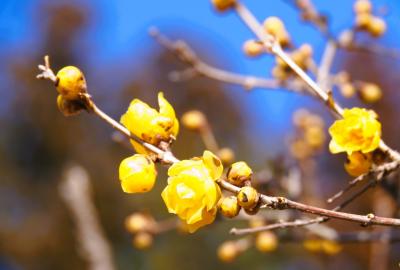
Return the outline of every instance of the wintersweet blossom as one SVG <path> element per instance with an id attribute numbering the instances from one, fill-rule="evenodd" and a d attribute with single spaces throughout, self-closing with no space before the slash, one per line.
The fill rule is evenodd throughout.
<path id="1" fill-rule="evenodd" d="M 353 108 L 351 109 L 344 109 L 343 114 L 343 119 L 338 120 L 329 128 L 329 132 L 332 137 L 329 148 L 332 153 L 347 152 L 349 155 L 356 151 L 360 151 L 363 153 L 371 152 L 378 148 L 381 136 L 381 123 L 376 119 L 376 115 L 373 111 L 360 108 Z"/>
<path id="2" fill-rule="evenodd" d="M 135 99 L 131 102 L 127 111 L 121 118 L 121 123 L 133 134 L 144 141 L 157 146 L 162 141 L 168 142 L 177 136 L 179 129 L 179 123 L 176 117 L 174 109 L 168 101 L 164 97 L 163 93 L 159 91 L 158 96 L 159 112 L 147 104 L 138 99 Z M 132 140 L 131 139 L 131 142 L 138 153 L 149 153 L 142 145 Z"/>
<path id="3" fill-rule="evenodd" d="M 183 160 L 176 163 L 171 166 L 168 171 L 169 178 L 168 183 L 161 195 L 170 213 L 176 214 L 187 226 L 188 231 L 192 233 L 201 227 L 209 224 L 214 221 L 217 211 L 217 204 L 221 196 L 221 192 L 216 180 L 220 178 L 223 168 L 221 161 L 215 155 L 208 151 L 205 151 L 202 157 L 189 160 Z"/>

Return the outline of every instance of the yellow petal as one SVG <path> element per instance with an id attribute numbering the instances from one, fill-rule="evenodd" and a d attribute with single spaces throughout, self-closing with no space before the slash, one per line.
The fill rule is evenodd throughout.
<path id="1" fill-rule="evenodd" d="M 213 211 L 209 211 L 203 210 L 202 219 L 199 221 L 195 223 L 191 224 L 187 224 L 188 230 L 191 233 L 193 233 L 199 229 L 199 228 L 212 223 L 215 219 L 216 215 L 216 209 L 211 210 Z"/>
<path id="2" fill-rule="evenodd" d="M 160 109 L 160 113 L 161 115 L 174 120 L 175 116 L 176 118 L 174 109 L 171 105 L 164 97 L 164 96 L 163 92 L 159 92 L 158 95 L 158 102 Z"/>
<path id="3" fill-rule="evenodd" d="M 212 179 L 215 180 L 219 179 L 222 174 L 223 170 L 223 166 L 221 161 L 220 161 L 218 157 L 211 152 L 206 150 L 203 154 L 203 161 L 205 165 L 209 172 Z"/>
<path id="4" fill-rule="evenodd" d="M 179 174 L 184 171 L 189 170 L 193 169 L 192 168 L 201 166 L 201 160 L 183 160 L 173 164 L 168 170 L 168 175 L 170 176 L 174 176 Z"/>
<path id="5" fill-rule="evenodd" d="M 330 152 L 334 154 L 346 151 L 341 147 L 341 146 L 336 143 L 334 139 L 332 139 L 329 144 L 329 148 Z"/>

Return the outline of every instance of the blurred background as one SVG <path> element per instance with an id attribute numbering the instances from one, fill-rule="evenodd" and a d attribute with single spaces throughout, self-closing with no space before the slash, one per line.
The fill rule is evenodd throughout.
<path id="1" fill-rule="evenodd" d="M 76 65 L 84 71 L 90 92 L 98 105 L 117 120 L 124 113 L 131 99 L 139 98 L 155 106 L 157 92 L 163 90 L 179 116 L 191 109 L 202 110 L 209 120 L 219 144 L 234 150 L 237 160 L 246 160 L 256 172 L 270 167 L 288 153 L 288 138 L 293 132 L 292 115 L 297 109 L 305 107 L 324 118 L 328 127 L 333 119 L 322 104 L 307 96 L 294 94 L 284 91 L 269 91 L 257 89 L 247 92 L 241 87 L 218 82 L 202 77 L 176 83 L 170 81 L 168 73 L 186 67 L 148 35 L 148 27 L 155 26 L 170 38 L 186 40 L 206 63 L 239 73 L 268 77 L 275 60 L 268 55 L 255 59 L 246 59 L 241 50 L 243 42 L 253 36 L 235 14 L 215 12 L 209 1 L 155 0 L 151 1 L 105 0 L 56 1 L 36 0 L 1 0 L 0 5 L 0 217 L 0 269 L 88 269 L 80 254 L 74 222 L 59 195 L 58 186 L 67 167 L 77 163 L 87 169 L 93 188 L 93 197 L 105 235 L 109 241 L 117 269 L 336 269 L 367 269 L 372 248 L 370 244 L 347 244 L 341 253 L 333 257 L 313 254 L 305 250 L 300 243 L 282 243 L 274 253 L 262 254 L 251 248 L 228 266 L 217 259 L 216 249 L 223 241 L 234 237 L 229 235 L 230 227 L 244 223 L 222 219 L 192 235 L 186 235 L 173 231 L 157 236 L 152 247 L 144 252 L 132 247 L 132 237 L 124 228 L 125 217 L 135 211 L 146 210 L 159 220 L 169 217 L 159 194 L 166 182 L 165 170 L 161 169 L 156 188 L 146 195 L 130 195 L 122 192 L 118 179 L 119 162 L 133 152 L 112 140 L 113 130 L 97 118 L 85 113 L 77 117 L 65 118 L 57 109 L 55 88 L 47 82 L 36 80 L 37 65 L 42 63 L 44 54 L 48 54 L 54 71 L 66 65 Z M 383 88 L 384 97 L 372 105 L 365 105 L 356 98 L 344 99 L 338 95 L 339 102 L 345 107 L 362 106 L 375 109 L 383 125 L 383 139 L 395 149 L 400 149 L 398 116 L 400 100 L 400 59 L 369 53 L 340 51 L 334 61 L 333 71 L 347 69 L 353 78 L 377 83 Z M 307 42 L 313 45 L 315 59 L 318 64 L 326 41 L 315 28 L 301 21 L 298 11 L 287 1 L 271 1 L 243 0 L 261 21 L 269 15 L 282 18 L 296 45 Z M 328 155 L 326 142 L 315 164 L 315 188 L 321 198 L 327 198 L 351 179 L 343 170 L 344 155 Z M 400 3 L 396 0 L 372 1 L 387 22 L 388 30 L 381 39 L 361 38 L 361 42 L 400 50 Z M 315 7 L 328 18 L 331 30 L 336 35 L 354 23 L 353 1 L 344 0 L 330 1 L 314 0 Z M 179 159 L 202 154 L 204 146 L 198 134 L 182 129 L 173 149 Z M 347 209 L 356 213 L 370 213 L 373 207 L 371 203 L 374 190 L 365 195 Z M 393 244 L 390 248 L 389 269 L 397 269 L 399 245 Z M 332 225 L 345 231 L 360 230 L 360 225 L 333 221 Z M 391 198 L 398 201 L 396 193 Z"/>

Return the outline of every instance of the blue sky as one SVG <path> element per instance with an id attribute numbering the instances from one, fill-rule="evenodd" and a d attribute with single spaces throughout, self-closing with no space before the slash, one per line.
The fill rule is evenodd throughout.
<path id="1" fill-rule="evenodd" d="M 88 9 L 92 19 L 86 32 L 82 34 L 82 44 L 90 44 L 90 53 L 85 54 L 86 59 L 94 71 L 98 67 L 106 65 L 114 65 L 128 56 L 134 56 L 135 61 L 132 72 L 139 68 L 150 48 L 157 46 L 147 35 L 148 27 L 154 25 L 165 31 L 182 29 L 182 35 L 175 36 L 184 39 L 189 34 L 203 38 L 215 48 L 221 48 L 221 54 L 228 60 L 232 71 L 261 76 L 270 76 L 270 69 L 274 59 L 270 55 L 257 59 L 246 59 L 240 51 L 243 41 L 253 36 L 233 12 L 221 14 L 214 11 L 209 0 L 194 0 L 190 1 L 178 0 L 149 0 L 145 1 L 133 0 L 82 0 L 78 2 Z M 248 115 L 248 127 L 255 141 L 260 141 L 267 134 L 279 140 L 290 125 L 291 112 L 297 107 L 311 103 L 310 99 L 284 92 L 254 91 L 239 101 Z M 31 23 L 41 21 L 33 17 L 34 11 L 41 1 L 27 0 L 2 0 L 0 6 L 0 52 L 14 52 L 21 47 L 28 48 L 32 53 L 40 42 L 40 26 Z M 313 44 L 315 51 L 315 59 L 319 60 L 325 42 L 314 28 L 300 23 L 299 14 L 285 1 L 273 1 L 243 0 L 260 20 L 272 15 L 282 17 L 296 45 L 306 42 Z M 353 20 L 352 5 L 353 1 L 345 0 L 326 1 L 322 0 L 314 0 L 316 7 L 330 17 L 332 30 L 336 33 L 351 25 Z M 379 8 L 387 6 L 390 11 L 384 18 L 390 23 L 399 23 L 400 3 L 396 0 L 387 1 L 375 0 L 375 6 Z M 399 41 L 394 38 L 390 39 L 383 37 L 384 43 L 388 46 L 399 47 Z M 239 87 L 232 87 L 232 96 L 243 97 Z"/>

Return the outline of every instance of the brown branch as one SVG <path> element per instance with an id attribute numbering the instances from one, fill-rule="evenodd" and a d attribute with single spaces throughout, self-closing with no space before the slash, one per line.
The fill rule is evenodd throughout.
<path id="1" fill-rule="evenodd" d="M 330 219 L 327 217 L 318 217 L 313 219 L 299 219 L 294 221 L 280 222 L 263 226 L 252 228 L 246 228 L 242 229 L 232 228 L 230 233 L 236 235 L 240 235 L 252 233 L 256 233 L 262 231 L 278 229 L 286 228 L 291 227 L 301 227 L 319 223 L 327 222 Z M 371 182 L 363 188 L 348 199 L 339 205 L 332 209 L 332 211 L 338 211 L 342 209 L 364 193 L 371 187 L 375 184 Z"/>

